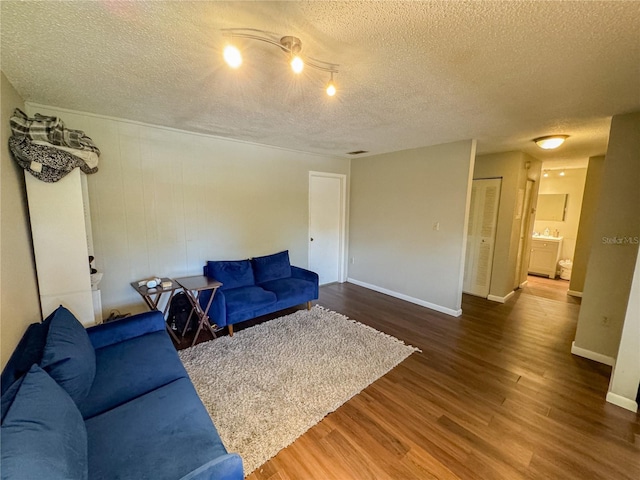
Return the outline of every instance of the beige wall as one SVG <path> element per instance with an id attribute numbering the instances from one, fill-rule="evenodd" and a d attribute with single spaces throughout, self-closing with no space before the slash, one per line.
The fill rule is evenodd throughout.
<path id="1" fill-rule="evenodd" d="M 23 170 L 12 160 L 7 144 L 10 134 L 9 119 L 15 107 L 24 109 L 24 102 L 2 72 L 0 86 L 1 108 L 0 174 L 1 184 L 0 207 L 1 212 L 0 223 L 0 283 L 0 311 L 1 363 L 3 368 L 29 324 L 41 321 L 39 297 L 31 244 L 31 236 L 28 215 Z"/>
<path id="2" fill-rule="evenodd" d="M 582 206 L 587 171 L 586 167 L 577 169 L 567 169 L 564 176 L 559 175 L 560 170 L 550 170 L 548 178 L 543 177 L 540 179 L 539 194 L 568 194 L 564 221 L 547 221 L 535 219 L 534 231 L 542 234 L 547 227 L 552 232 L 557 229 L 563 238 L 563 242 L 561 254 L 561 259 L 569 259 L 573 261 L 576 243 L 578 228 Z"/>
<path id="3" fill-rule="evenodd" d="M 583 292 L 586 275 L 589 254 L 593 240 L 593 231 L 595 215 L 599 199 L 602 175 L 605 156 L 597 156 L 589 158 L 587 173 L 585 182 L 584 193 L 577 234 L 575 251 L 569 290 L 573 293 L 581 294 Z"/>
<path id="4" fill-rule="evenodd" d="M 612 358 L 617 355 L 630 292 L 640 237 L 640 117 L 640 112 L 631 114 L 613 116 L 602 180 L 600 199 L 594 222 L 592 247 L 588 262 L 587 273 L 574 346 L 585 351 Z"/>
<path id="5" fill-rule="evenodd" d="M 502 182 L 497 225 L 489 299 L 501 299 L 510 294 L 520 283 L 520 279 L 516 278 L 517 266 L 517 259 L 521 222 L 525 219 L 525 215 L 519 216 L 517 210 L 519 190 L 524 193 L 528 177 L 535 181 L 532 196 L 534 206 L 536 201 L 541 162 L 534 158 L 521 152 L 507 152 L 495 154 L 481 155 L 476 158 L 474 178 L 501 178 Z M 523 250 L 527 250 L 530 241 L 527 234 Z"/>
<path id="6" fill-rule="evenodd" d="M 350 242 L 349 255 L 355 263 L 349 265 L 349 280 L 454 315 L 459 314 L 461 306 L 462 279 L 470 181 L 475 153 L 475 141 L 470 140 L 448 144 L 409 150 L 352 160 L 351 177 Z M 438 222 L 440 230 L 433 230 Z"/>
<path id="7" fill-rule="evenodd" d="M 145 310 L 142 301 L 130 286 L 129 282 L 151 276 L 179 276 L 200 274 L 206 260 L 247 258 L 289 249 L 292 263 L 304 267 L 308 264 L 308 172 L 312 170 L 349 174 L 349 159 L 322 156 L 239 142 L 48 107 L 28 105 L 29 111 L 60 116 L 68 127 L 84 130 L 96 143 L 102 151 L 98 173 L 88 176 L 90 204 L 96 266 L 104 275 L 101 285 L 103 313 L 106 317 L 112 309 L 129 312 Z"/>

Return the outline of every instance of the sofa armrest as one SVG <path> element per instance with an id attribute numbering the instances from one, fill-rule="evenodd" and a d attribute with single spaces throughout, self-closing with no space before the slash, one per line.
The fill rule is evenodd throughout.
<path id="1" fill-rule="evenodd" d="M 165 321 L 162 313 L 158 311 L 151 311 L 94 326 L 87 329 L 92 345 L 96 349 L 124 341 L 153 332 L 165 330 Z"/>
<path id="2" fill-rule="evenodd" d="M 319 295 L 319 278 L 318 274 L 309 270 L 298 267 L 291 265 L 291 277 L 309 281 L 315 284 L 315 288 L 314 293 L 314 299 L 318 299 Z"/>
<path id="3" fill-rule="evenodd" d="M 209 310 L 208 315 L 211 324 L 215 324 L 220 328 L 227 325 L 226 314 L 226 305 L 224 292 L 219 287 L 216 292 L 212 303 Z M 205 309 L 210 299 L 212 290 L 202 291 L 202 292 L 199 298 L 199 303 L 203 310 Z"/>
<path id="4" fill-rule="evenodd" d="M 181 478 L 180 480 L 244 480 L 244 475 L 242 461 L 240 456 L 235 453 L 230 453 L 217 458 L 205 464 Z"/>

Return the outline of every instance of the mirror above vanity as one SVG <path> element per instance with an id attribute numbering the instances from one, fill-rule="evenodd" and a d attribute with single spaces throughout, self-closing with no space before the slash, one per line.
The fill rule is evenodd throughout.
<path id="1" fill-rule="evenodd" d="M 565 219 L 568 194 L 539 194 L 537 204 L 536 221 L 542 220 L 543 221 L 564 221 Z"/>

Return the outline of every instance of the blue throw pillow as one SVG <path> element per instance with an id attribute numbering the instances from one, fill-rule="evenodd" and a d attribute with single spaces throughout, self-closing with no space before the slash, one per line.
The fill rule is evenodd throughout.
<path id="1" fill-rule="evenodd" d="M 2 372 L 1 379 L 1 388 L 2 394 L 18 379 L 26 373 L 34 363 L 38 365 L 41 361 L 50 321 L 53 314 L 41 323 L 34 323 L 29 326 L 10 358 Z"/>
<path id="2" fill-rule="evenodd" d="M 5 417 L 15 398 L 23 380 L 24 376 L 19 378 L 2 394 L 1 399 L 1 415 L 0 423 L 3 423 Z"/>
<path id="3" fill-rule="evenodd" d="M 257 284 L 279 279 L 291 277 L 291 269 L 288 251 L 289 250 L 266 256 L 252 258 L 252 262 L 254 270 L 254 274 Z"/>
<path id="4" fill-rule="evenodd" d="M 88 479 L 88 470 L 87 432 L 82 416 L 71 398 L 49 375 L 36 365 L 32 366 L 23 381 L 1 427 L 1 449 L 2 479 Z"/>
<path id="5" fill-rule="evenodd" d="M 247 286 L 251 286 L 255 285 L 254 274 L 250 260 L 240 260 L 238 261 L 209 261 L 207 264 L 207 276 L 219 281 L 223 284 L 221 288 L 223 290 Z"/>
<path id="6" fill-rule="evenodd" d="M 87 397 L 92 385 L 96 371 L 95 351 L 85 329 L 69 310 L 61 306 L 54 313 L 50 323 L 42 359 L 40 365 L 71 397 L 78 405 Z"/>

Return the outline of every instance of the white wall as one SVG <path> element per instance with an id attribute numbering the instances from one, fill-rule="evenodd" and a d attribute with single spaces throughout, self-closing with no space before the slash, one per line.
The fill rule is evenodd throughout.
<path id="1" fill-rule="evenodd" d="M 638 410 L 636 399 L 640 382 L 640 254 L 637 259 L 622 335 L 614 369 L 612 373 L 609 391 L 607 395 L 607 401 L 634 411 Z"/>
<path id="2" fill-rule="evenodd" d="M 24 109 L 24 102 L 2 72 L 0 72 L 1 112 L 0 178 L 1 182 L 0 193 L 0 253 L 1 277 L 0 296 L 0 351 L 3 368 L 29 324 L 41 321 L 39 296 L 32 250 L 30 226 L 27 208 L 24 178 L 24 172 L 12 158 L 8 148 L 8 139 L 11 135 L 9 120 L 15 107 Z"/>
<path id="3" fill-rule="evenodd" d="M 564 221 L 546 221 L 537 219 L 534 223 L 534 231 L 542 234 L 547 227 L 552 232 L 557 229 L 563 238 L 563 242 L 561 255 L 561 259 L 568 259 L 573 260 L 575 250 L 585 185 L 587 171 L 586 167 L 576 169 L 567 169 L 564 176 L 559 176 L 560 170 L 549 170 L 549 177 L 542 177 L 540 181 L 539 194 L 568 194 Z M 543 171 L 545 166 L 543 163 Z"/>
<path id="4" fill-rule="evenodd" d="M 68 127 L 84 130 L 102 150 L 98 173 L 88 176 L 91 215 L 97 269 L 105 273 L 101 284 L 103 312 L 107 317 L 111 309 L 129 312 L 143 311 L 146 307 L 128 283 L 151 276 L 179 276 L 200 274 L 206 260 L 248 258 L 289 248 L 292 264 L 307 267 L 308 250 L 308 172 L 312 170 L 349 174 L 349 159 L 315 155 L 229 140 L 38 105 L 28 105 L 29 112 L 60 116 Z"/>
<path id="5" fill-rule="evenodd" d="M 454 143 L 397 152 L 352 160 L 351 177 L 350 240 L 349 255 L 355 262 L 349 266 L 349 280 L 453 315 L 461 313 L 462 279 L 470 183 L 475 155 L 475 141 L 469 140 Z M 434 223 L 439 223 L 439 231 L 433 228 Z"/>

